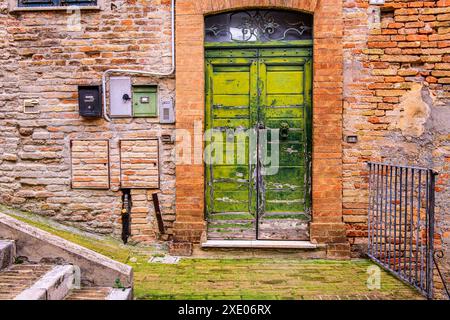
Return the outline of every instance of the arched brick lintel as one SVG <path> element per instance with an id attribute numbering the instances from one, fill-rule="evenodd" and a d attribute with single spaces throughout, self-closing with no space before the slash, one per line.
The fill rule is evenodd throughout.
<path id="1" fill-rule="evenodd" d="M 250 8 L 283 8 L 314 13 L 314 24 L 313 139 L 313 221 L 311 225 L 311 240 L 321 243 L 335 244 L 335 251 L 340 251 L 339 256 L 347 248 L 342 206 L 342 131 L 343 57 L 342 38 L 343 34 L 342 1 L 338 0 L 178 0 L 176 12 L 177 19 L 176 44 L 176 101 L 177 129 L 190 131 L 193 137 L 198 133 L 198 124 L 204 122 L 204 15 L 226 11 Z M 193 160 L 193 164 L 177 165 L 176 174 L 176 221 L 174 227 L 174 240 L 182 242 L 199 242 L 201 234 L 206 230 L 204 211 L 204 165 Z M 193 143 L 193 150 L 200 147 Z M 197 122 L 197 132 L 193 124 Z"/>
<path id="2" fill-rule="evenodd" d="M 251 0 L 247 0 L 211 1 L 202 0 L 193 5 L 196 7 L 192 9 L 194 14 L 198 14 L 207 15 L 226 11 L 241 10 L 253 8 L 266 8 L 289 9 L 313 13 L 316 9 L 319 0 L 275 0 L 271 1 Z"/>

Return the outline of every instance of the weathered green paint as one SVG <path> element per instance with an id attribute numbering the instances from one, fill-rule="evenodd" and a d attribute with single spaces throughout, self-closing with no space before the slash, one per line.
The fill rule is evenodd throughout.
<path id="1" fill-rule="evenodd" d="M 209 222 L 209 235 L 215 234 L 223 239 L 262 238 L 278 239 L 275 233 L 280 232 L 280 239 L 292 239 L 291 230 L 275 230 L 277 220 L 290 221 L 309 221 L 310 193 L 309 185 L 311 140 L 311 58 L 312 52 L 310 47 L 256 47 L 240 49 L 224 46 L 220 49 L 210 49 L 206 51 L 206 129 L 213 129 L 212 140 L 206 144 L 212 158 L 207 158 L 206 173 L 206 207 Z M 277 173 L 273 175 L 263 175 L 270 169 L 265 165 L 272 154 L 273 135 L 267 135 L 268 144 L 263 142 L 261 125 L 270 130 L 284 128 L 285 134 L 279 141 L 279 162 L 276 166 Z M 254 148 L 243 132 L 235 135 L 236 131 L 254 130 L 260 134 L 259 143 Z M 258 225 L 265 225 L 259 231 Z"/>

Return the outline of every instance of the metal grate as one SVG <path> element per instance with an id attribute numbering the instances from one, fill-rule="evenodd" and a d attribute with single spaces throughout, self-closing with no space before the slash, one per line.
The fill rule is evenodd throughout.
<path id="1" fill-rule="evenodd" d="M 424 168 L 401 166 L 369 162 L 369 190 L 368 235 L 369 239 L 368 252 L 369 257 L 396 275 L 416 288 L 430 299 L 433 297 L 433 284 L 434 228 L 435 180 L 436 174 L 433 170 Z"/>
<path id="2" fill-rule="evenodd" d="M 313 20 L 313 16 L 305 13 L 283 10 L 247 10 L 241 11 L 227 12 L 205 17 L 205 42 L 259 42 L 312 39 Z"/>

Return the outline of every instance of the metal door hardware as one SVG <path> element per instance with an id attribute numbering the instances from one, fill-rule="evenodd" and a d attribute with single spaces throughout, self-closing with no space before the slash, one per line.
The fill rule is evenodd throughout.
<path id="1" fill-rule="evenodd" d="M 280 137 L 284 139 L 288 138 L 289 134 L 290 125 L 286 122 L 282 122 L 280 125 Z"/>

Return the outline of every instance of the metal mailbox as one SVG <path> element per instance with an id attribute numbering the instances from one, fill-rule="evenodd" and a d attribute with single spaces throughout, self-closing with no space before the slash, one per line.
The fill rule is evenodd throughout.
<path id="1" fill-rule="evenodd" d="M 79 114 L 83 117 L 99 118 L 102 117 L 103 112 L 102 112 L 101 91 L 101 86 L 78 86 L 79 108 Z"/>
<path id="2" fill-rule="evenodd" d="M 151 86 L 147 85 L 145 86 L 133 86 L 133 117 L 157 117 L 157 86 Z"/>

